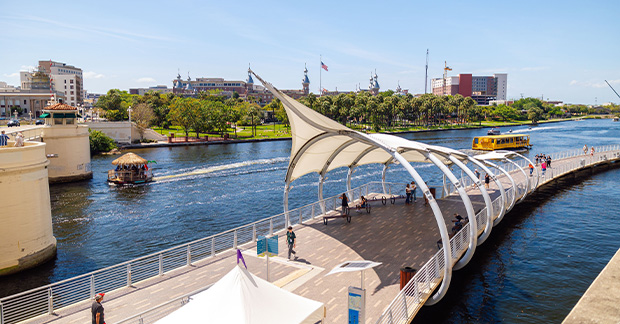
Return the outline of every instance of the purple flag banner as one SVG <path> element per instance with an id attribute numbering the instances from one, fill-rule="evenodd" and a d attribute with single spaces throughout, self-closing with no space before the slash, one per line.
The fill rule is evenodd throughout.
<path id="1" fill-rule="evenodd" d="M 237 264 L 239 264 L 239 261 L 240 259 L 247 270 L 247 266 L 243 257 L 240 249 L 237 249 Z"/>

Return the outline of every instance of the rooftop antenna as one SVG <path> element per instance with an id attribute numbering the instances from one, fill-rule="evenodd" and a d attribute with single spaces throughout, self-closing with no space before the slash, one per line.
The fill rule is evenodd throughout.
<path id="1" fill-rule="evenodd" d="M 425 81 L 425 95 L 427 92 L 427 87 L 428 83 L 427 79 L 428 75 L 428 69 L 429 53 L 429 49 L 427 49 L 426 56 L 426 64 Z"/>

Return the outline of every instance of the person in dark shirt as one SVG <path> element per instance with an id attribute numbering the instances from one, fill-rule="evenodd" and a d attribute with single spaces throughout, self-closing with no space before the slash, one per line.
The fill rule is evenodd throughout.
<path id="1" fill-rule="evenodd" d="M 348 198 L 345 192 L 338 198 L 342 199 L 341 205 L 342 207 L 342 214 L 347 214 L 348 204 Z"/>
<path id="2" fill-rule="evenodd" d="M 95 295 L 94 299 L 95 299 L 91 307 L 92 319 L 92 324 L 105 324 L 104 313 L 104 308 L 101 304 L 102 301 L 105 294 L 104 293 L 100 293 Z"/>
<path id="3" fill-rule="evenodd" d="M 288 259 L 291 260 L 291 254 L 295 255 L 297 251 L 293 251 L 296 246 L 296 236 L 293 230 L 292 226 L 289 226 L 286 234 L 288 249 Z M 294 259 L 297 259 L 296 255 Z"/>

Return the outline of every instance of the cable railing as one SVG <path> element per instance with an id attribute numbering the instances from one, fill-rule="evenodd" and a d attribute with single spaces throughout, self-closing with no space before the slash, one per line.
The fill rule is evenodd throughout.
<path id="1" fill-rule="evenodd" d="M 443 245 L 439 250 L 427 263 L 422 266 L 391 302 L 376 322 L 378 324 L 408 323 L 424 304 L 443 279 Z M 554 178 L 560 177 L 577 169 L 584 168 L 593 164 L 614 159 L 620 159 L 620 145 L 609 145 L 601 147 L 595 147 L 595 153 L 588 158 L 584 156 L 581 160 L 566 162 L 551 168 L 545 176 L 541 176 L 539 185 Z M 450 239 L 450 246 L 453 262 L 456 263 L 468 247 L 470 223 L 466 223 L 460 231 Z M 565 152 L 559 152 L 552 156 L 552 160 L 560 161 L 579 156 L 579 149 Z M 483 231 L 487 220 L 485 207 L 476 214 L 478 234 Z M 518 184 L 516 188 L 507 188 L 506 193 L 508 205 L 515 193 L 519 195 L 525 193 L 526 188 Z M 499 215 L 501 203 L 501 197 L 497 197 L 493 202 L 494 219 Z M 516 166 L 512 165 L 512 171 L 516 171 Z M 524 163 L 519 165 L 525 167 Z"/>

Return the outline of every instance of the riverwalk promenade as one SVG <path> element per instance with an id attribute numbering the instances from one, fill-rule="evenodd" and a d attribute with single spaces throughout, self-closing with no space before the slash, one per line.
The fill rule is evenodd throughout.
<path id="1" fill-rule="evenodd" d="M 404 184 L 387 184 L 375 183 L 351 190 L 350 195 L 354 198 L 364 194 L 373 199 L 371 213 L 351 211 L 352 222 L 348 223 L 345 219 L 330 219 L 327 225 L 323 224 L 321 206 L 325 207 L 328 215 L 339 214 L 337 196 L 289 212 L 297 237 L 297 260 L 286 261 L 283 213 L 236 229 L 64 281 L 1 299 L 2 323 L 84 323 L 90 321 L 90 297 L 97 292 L 105 292 L 106 323 L 151 323 L 180 307 L 194 294 L 209 287 L 236 265 L 235 248 L 242 249 L 249 271 L 266 280 L 265 259 L 256 257 L 256 236 L 273 233 L 279 236 L 279 257 L 270 258 L 270 282 L 301 296 L 325 303 L 327 309 L 325 323 L 347 323 L 347 286 L 360 286 L 360 274 L 356 272 L 324 276 L 335 266 L 345 261 L 370 260 L 383 263 L 365 273 L 366 303 L 366 323 L 406 323 L 413 317 L 442 281 L 442 252 L 437 243 L 440 236 L 430 208 L 421 196 L 413 205 L 404 205 L 404 199 L 391 200 L 392 195 L 404 193 Z M 620 158 L 619 146 L 597 148 L 597 154 L 585 156 L 578 150 L 554 154 L 553 167 L 543 175 L 529 177 L 525 160 L 517 163 L 522 169 L 509 163 L 500 164 L 511 178 L 498 172 L 498 179 L 506 191 L 507 205 L 526 196 L 528 179 L 531 185 L 544 185 L 558 178 L 606 165 Z M 437 200 L 447 227 L 451 229 L 454 212 L 466 216 L 466 210 L 462 200 L 450 185 Z M 485 228 L 485 202 L 480 192 L 469 178 L 461 178 L 461 184 L 465 188 L 475 210 L 479 236 Z M 454 262 L 463 256 L 468 247 L 468 223 L 450 241 Z M 419 270 L 404 290 L 400 291 L 400 268 L 405 266 Z M 500 190 L 492 180 L 488 190 L 494 206 L 494 219 L 499 218 Z M 386 196 L 386 205 L 380 200 Z"/>
<path id="2" fill-rule="evenodd" d="M 612 323 L 620 323 L 620 280 L 617 279 L 620 277 L 620 250 L 618 250 L 606 266 L 594 281 L 563 322 L 563 324 Z"/>

